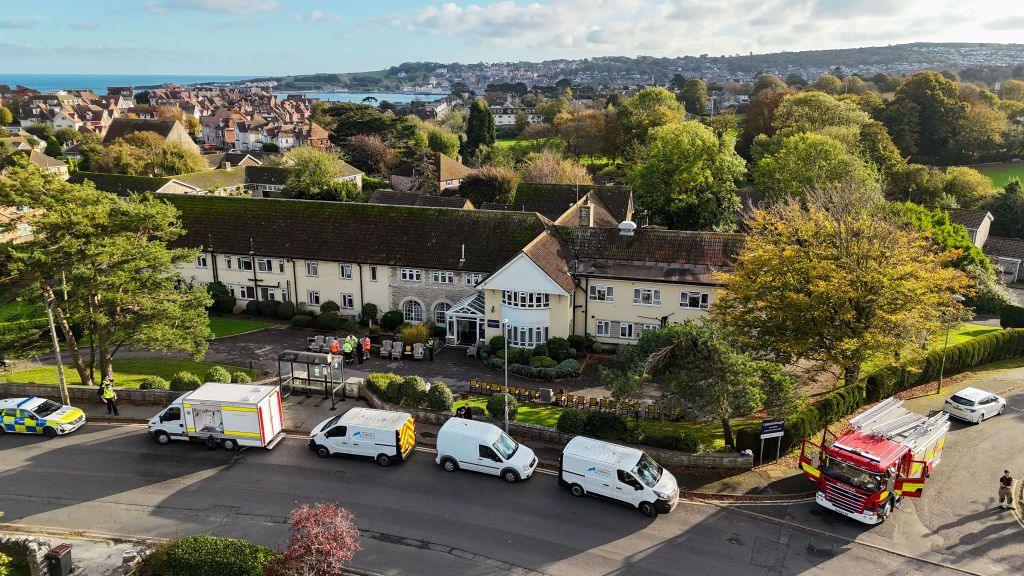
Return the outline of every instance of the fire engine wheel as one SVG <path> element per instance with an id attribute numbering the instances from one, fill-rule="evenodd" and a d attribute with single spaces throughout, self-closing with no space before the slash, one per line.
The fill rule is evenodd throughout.
<path id="1" fill-rule="evenodd" d="M 222 443 L 223 448 L 228 451 L 234 451 L 237 447 L 237 442 L 232 439 L 224 439 Z"/>

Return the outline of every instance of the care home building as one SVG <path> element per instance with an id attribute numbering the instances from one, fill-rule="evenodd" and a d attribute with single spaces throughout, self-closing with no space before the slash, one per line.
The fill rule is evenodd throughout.
<path id="1" fill-rule="evenodd" d="M 606 204 L 616 206 L 620 217 L 633 205 L 628 189 L 609 190 L 596 187 L 586 190 L 554 220 L 538 212 L 205 196 L 163 195 L 180 210 L 186 234 L 177 244 L 202 250 L 197 260 L 181 269 L 186 281 L 196 283 L 223 282 L 242 305 L 253 299 L 287 300 L 315 310 L 328 299 L 339 304 L 345 316 L 357 318 L 364 303 L 374 303 L 382 313 L 397 308 L 409 322 L 429 322 L 446 328 L 448 344 L 467 345 L 505 332 L 511 346 L 532 347 L 552 337 L 587 333 L 608 344 L 630 344 L 649 328 L 706 314 L 715 297 L 714 272 L 727 269 L 742 241 L 739 235 L 639 229 L 630 221 L 616 222 Z"/>

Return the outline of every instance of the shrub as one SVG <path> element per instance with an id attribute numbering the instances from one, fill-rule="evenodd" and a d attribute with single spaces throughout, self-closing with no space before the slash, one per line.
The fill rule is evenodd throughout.
<path id="1" fill-rule="evenodd" d="M 640 426 L 630 426 L 627 430 L 623 437 L 623 441 L 633 444 L 639 444 L 643 443 L 646 437 L 646 431 Z"/>
<path id="2" fill-rule="evenodd" d="M 249 374 L 243 371 L 238 371 L 231 373 L 231 383 L 249 383 L 253 381 Z"/>
<path id="3" fill-rule="evenodd" d="M 394 332 L 397 328 L 403 324 L 404 320 L 404 316 L 402 312 L 398 310 L 390 310 L 383 315 L 380 320 L 381 327 L 390 332 Z"/>
<path id="4" fill-rule="evenodd" d="M 586 420 L 583 411 L 577 408 L 566 408 L 560 414 L 556 423 L 556 428 L 563 433 L 574 434 L 581 434 L 585 432 L 586 428 Z"/>
<path id="5" fill-rule="evenodd" d="M 361 308 L 361 314 L 360 312 L 361 319 L 365 322 L 376 322 L 379 314 L 379 310 L 376 304 L 370 303 L 364 303 Z"/>
<path id="6" fill-rule="evenodd" d="M 247 315 L 252 315 L 254 316 L 259 314 L 259 304 L 257 300 L 251 300 L 246 303 L 244 310 Z"/>
<path id="7" fill-rule="evenodd" d="M 290 320 L 295 314 L 295 304 L 289 301 L 284 301 L 279 303 L 275 311 L 275 315 L 278 319 L 285 320 Z"/>
<path id="8" fill-rule="evenodd" d="M 261 316 L 272 317 L 276 315 L 277 308 L 281 303 L 275 300 L 272 299 L 268 300 L 262 300 L 258 302 L 258 311 Z"/>
<path id="9" fill-rule="evenodd" d="M 504 359 L 500 356 L 495 356 L 488 359 L 486 363 L 490 368 L 499 369 L 503 369 L 505 364 Z"/>
<path id="10" fill-rule="evenodd" d="M 486 405 L 486 411 L 494 418 L 504 420 L 505 403 L 507 400 L 508 406 L 508 416 L 510 421 L 514 421 L 518 410 L 518 403 L 513 396 L 502 393 L 494 395 L 488 398 Z"/>
<path id="11" fill-rule="evenodd" d="M 532 357 L 531 350 L 520 348 L 509 348 L 508 353 L 508 359 L 510 363 L 515 364 L 529 365 Z"/>
<path id="12" fill-rule="evenodd" d="M 592 335 L 589 334 L 585 335 L 570 335 L 567 340 L 571 348 L 575 349 L 580 354 L 585 354 L 593 351 L 595 339 Z"/>
<path id="13" fill-rule="evenodd" d="M 231 376 L 227 369 L 219 366 L 212 366 L 206 373 L 204 377 L 204 382 L 212 382 L 227 383 L 231 381 Z"/>
<path id="14" fill-rule="evenodd" d="M 313 323 L 313 319 L 311 316 L 303 314 L 297 314 L 291 318 L 290 322 L 292 326 L 299 328 L 309 328 Z"/>
<path id="15" fill-rule="evenodd" d="M 559 337 L 553 337 L 548 340 L 547 345 L 550 357 L 560 362 L 570 357 L 569 354 L 570 345 L 567 339 Z"/>
<path id="16" fill-rule="evenodd" d="M 228 314 L 233 313 L 236 302 L 235 297 L 231 295 L 226 286 L 220 282 L 213 282 L 207 285 L 207 290 L 212 299 L 211 309 L 218 312 Z"/>
<path id="17" fill-rule="evenodd" d="M 337 303 L 332 300 L 327 300 L 320 304 L 320 310 L 321 314 L 326 313 L 336 313 L 340 311 L 340 307 Z"/>
<path id="18" fill-rule="evenodd" d="M 1000 311 L 1000 326 L 1003 328 L 1024 328 L 1024 307 L 1013 305 L 1007 305 Z"/>
<path id="19" fill-rule="evenodd" d="M 262 576 L 266 565 L 273 560 L 274 554 L 270 549 L 245 541 L 206 535 L 186 536 L 170 543 L 161 552 L 157 558 L 166 563 L 165 573 L 177 576 Z"/>
<path id="20" fill-rule="evenodd" d="M 408 345 L 416 343 L 424 343 L 430 338 L 430 331 L 428 326 L 424 324 L 407 324 L 402 326 L 397 336 L 402 342 Z"/>
<path id="21" fill-rule="evenodd" d="M 149 376 L 142 381 L 139 386 L 139 390 L 170 390 L 170 383 L 164 379 L 158 376 Z"/>
<path id="22" fill-rule="evenodd" d="M 530 361 L 530 366 L 534 368 L 551 368 L 555 367 L 558 363 L 553 359 L 549 357 L 545 356 L 534 356 Z"/>
<path id="23" fill-rule="evenodd" d="M 433 383 L 426 394 L 425 401 L 429 409 L 450 413 L 453 407 L 453 395 L 450 389 L 445 383 L 439 381 Z"/>
<path id="24" fill-rule="evenodd" d="M 333 312 L 323 312 L 315 321 L 315 325 L 318 330 L 337 332 L 339 329 L 341 324 L 341 320 L 337 313 Z"/>
<path id="25" fill-rule="evenodd" d="M 422 377 L 418 376 L 407 376 L 401 382 L 399 386 L 396 401 L 402 405 L 407 406 L 417 406 L 424 401 L 426 393 L 428 392 L 428 385 Z"/>
<path id="26" fill-rule="evenodd" d="M 361 325 L 357 322 L 352 320 L 346 320 L 342 322 L 341 328 L 343 332 L 350 333 L 357 333 L 361 329 Z"/>
<path id="27" fill-rule="evenodd" d="M 181 371 L 174 375 L 171 379 L 169 383 L 170 390 L 183 392 L 197 389 L 202 383 L 199 377 L 192 373 L 187 371 Z"/>
<path id="28" fill-rule="evenodd" d="M 488 345 L 495 351 L 504 349 L 506 345 L 506 341 L 505 337 L 501 336 L 494 336 L 488 341 Z"/>
<path id="29" fill-rule="evenodd" d="M 613 440 L 622 438 L 626 433 L 628 426 L 624 418 L 615 414 L 604 412 L 589 412 L 585 419 L 585 429 L 587 434 L 594 437 Z"/>
<path id="30" fill-rule="evenodd" d="M 532 357 L 545 356 L 549 356 L 549 352 L 546 344 L 540 344 L 533 348 L 532 353 Z"/>
<path id="31" fill-rule="evenodd" d="M 568 359 L 559 363 L 558 365 L 551 369 L 553 373 L 553 379 L 573 377 L 577 375 L 580 367 L 580 363 L 573 359 Z"/>
<path id="32" fill-rule="evenodd" d="M 698 437 L 690 431 L 682 431 L 674 435 L 675 445 L 675 450 L 691 453 L 696 453 L 701 451 L 701 443 Z"/>
<path id="33" fill-rule="evenodd" d="M 399 387 L 404 379 L 400 376 L 393 373 L 371 373 L 367 378 L 366 382 L 367 388 L 379 398 L 387 402 L 395 402 L 399 392 Z"/>

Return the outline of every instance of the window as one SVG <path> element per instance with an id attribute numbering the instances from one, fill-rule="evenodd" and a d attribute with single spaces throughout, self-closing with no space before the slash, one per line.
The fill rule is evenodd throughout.
<path id="1" fill-rule="evenodd" d="M 233 261 L 233 260 L 230 256 L 226 256 L 225 259 L 225 265 L 226 269 L 232 269 Z"/>
<path id="2" fill-rule="evenodd" d="M 497 462 L 502 462 L 492 448 L 488 446 L 484 445 L 479 445 L 479 449 L 478 453 L 480 458 Z"/>
<path id="3" fill-rule="evenodd" d="M 684 308 L 694 308 L 705 309 L 709 308 L 709 293 L 693 292 L 688 292 L 684 291 L 681 293 L 680 306 Z"/>
<path id="4" fill-rule="evenodd" d="M 509 324 L 506 328 L 506 336 L 509 346 L 519 348 L 532 348 L 547 341 L 549 328 L 546 326 L 518 326 Z"/>
<path id="5" fill-rule="evenodd" d="M 403 268 L 401 270 L 401 279 L 404 281 L 422 281 L 422 270 L 419 269 Z"/>
<path id="6" fill-rule="evenodd" d="M 440 302 L 435 305 L 434 310 L 434 320 L 436 324 L 441 326 L 445 325 L 446 321 L 446 313 L 452 306 L 448 303 L 444 302 Z"/>
<path id="7" fill-rule="evenodd" d="M 260 287 L 259 292 L 260 290 L 260 300 L 275 300 L 276 292 L 273 288 L 264 287 Z"/>
<path id="8" fill-rule="evenodd" d="M 641 288 L 634 288 L 633 293 L 633 303 L 638 305 L 659 306 L 661 305 L 661 295 L 659 289 Z"/>
<path id="9" fill-rule="evenodd" d="M 352 264 L 339 264 L 339 274 L 340 278 L 347 279 L 352 279 Z"/>
<path id="10" fill-rule="evenodd" d="M 319 291 L 314 291 L 312 290 L 307 292 L 307 304 L 319 306 L 321 301 L 320 299 L 320 295 Z"/>
<path id="11" fill-rule="evenodd" d="M 257 259 L 256 262 L 257 270 L 262 273 L 271 273 L 274 271 L 273 260 L 271 259 Z"/>
<path id="12" fill-rule="evenodd" d="M 310 277 L 314 277 L 318 276 L 318 261 L 306 261 L 306 275 Z"/>
<path id="13" fill-rule="evenodd" d="M 238 269 L 243 270 L 249 271 L 253 270 L 253 265 L 251 257 L 237 257 L 237 265 Z"/>
<path id="14" fill-rule="evenodd" d="M 408 300 L 403 305 L 402 309 L 405 322 L 414 323 L 422 323 L 424 319 L 424 313 L 422 304 L 414 300 Z"/>
<path id="15" fill-rule="evenodd" d="M 181 408 L 177 406 L 172 406 L 167 409 L 160 418 L 160 422 L 172 422 L 181 420 L 182 416 L 181 413 Z"/>
<path id="16" fill-rule="evenodd" d="M 610 334 L 610 321 L 600 320 L 596 322 L 596 335 L 599 336 L 608 337 Z"/>
<path id="17" fill-rule="evenodd" d="M 371 266 L 369 267 L 370 277 L 370 281 L 375 282 L 378 280 L 377 271 L 377 267 L 375 266 Z"/>
<path id="18" fill-rule="evenodd" d="M 208 268 L 208 259 L 206 254 L 199 254 L 196 259 L 196 268 Z"/>
<path id="19" fill-rule="evenodd" d="M 432 271 L 432 282 L 442 284 L 454 284 L 454 273 L 450 271 Z"/>
<path id="20" fill-rule="evenodd" d="M 549 307 L 549 295 L 544 293 L 509 291 L 503 291 L 502 301 L 504 305 L 516 308 L 520 308 L 541 309 Z"/>
<path id="21" fill-rule="evenodd" d="M 348 293 L 341 293 L 340 296 L 339 306 L 343 309 L 354 309 L 354 299 L 352 294 Z"/>
<path id="22" fill-rule="evenodd" d="M 246 285 L 238 286 L 239 292 L 238 298 L 241 299 L 251 300 L 255 299 L 256 292 L 253 286 Z"/>
<path id="23" fill-rule="evenodd" d="M 660 326 L 661 325 L 657 324 L 646 323 L 642 325 L 642 331 L 641 333 L 651 330 L 656 330 L 660 328 Z"/>
<path id="24" fill-rule="evenodd" d="M 589 299 L 592 301 L 599 301 L 614 302 L 614 295 L 613 286 L 607 285 L 591 285 L 589 288 Z"/>
<path id="25" fill-rule="evenodd" d="M 630 473 L 620 469 L 621 470 L 617 470 L 617 478 L 620 483 L 627 485 L 635 489 L 641 489 L 642 487 L 639 481 Z"/>
<path id="26" fill-rule="evenodd" d="M 337 426 L 328 431 L 325 436 L 330 438 L 341 437 L 345 437 L 347 434 L 347 426 Z"/>
<path id="27" fill-rule="evenodd" d="M 466 273 L 465 278 L 466 284 L 470 286 L 478 286 L 483 280 L 486 274 L 480 273 Z"/>
<path id="28" fill-rule="evenodd" d="M 625 339 L 635 339 L 634 324 L 630 323 L 620 323 L 619 330 L 619 337 Z"/>

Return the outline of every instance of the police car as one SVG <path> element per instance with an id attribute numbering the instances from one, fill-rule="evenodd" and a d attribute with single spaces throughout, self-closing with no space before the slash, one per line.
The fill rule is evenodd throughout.
<path id="1" fill-rule="evenodd" d="M 70 433 L 82 426 L 86 419 L 83 410 L 47 399 L 35 397 L 13 398 L 0 400 L 0 433 L 26 433 L 43 434 L 49 438 Z"/>

